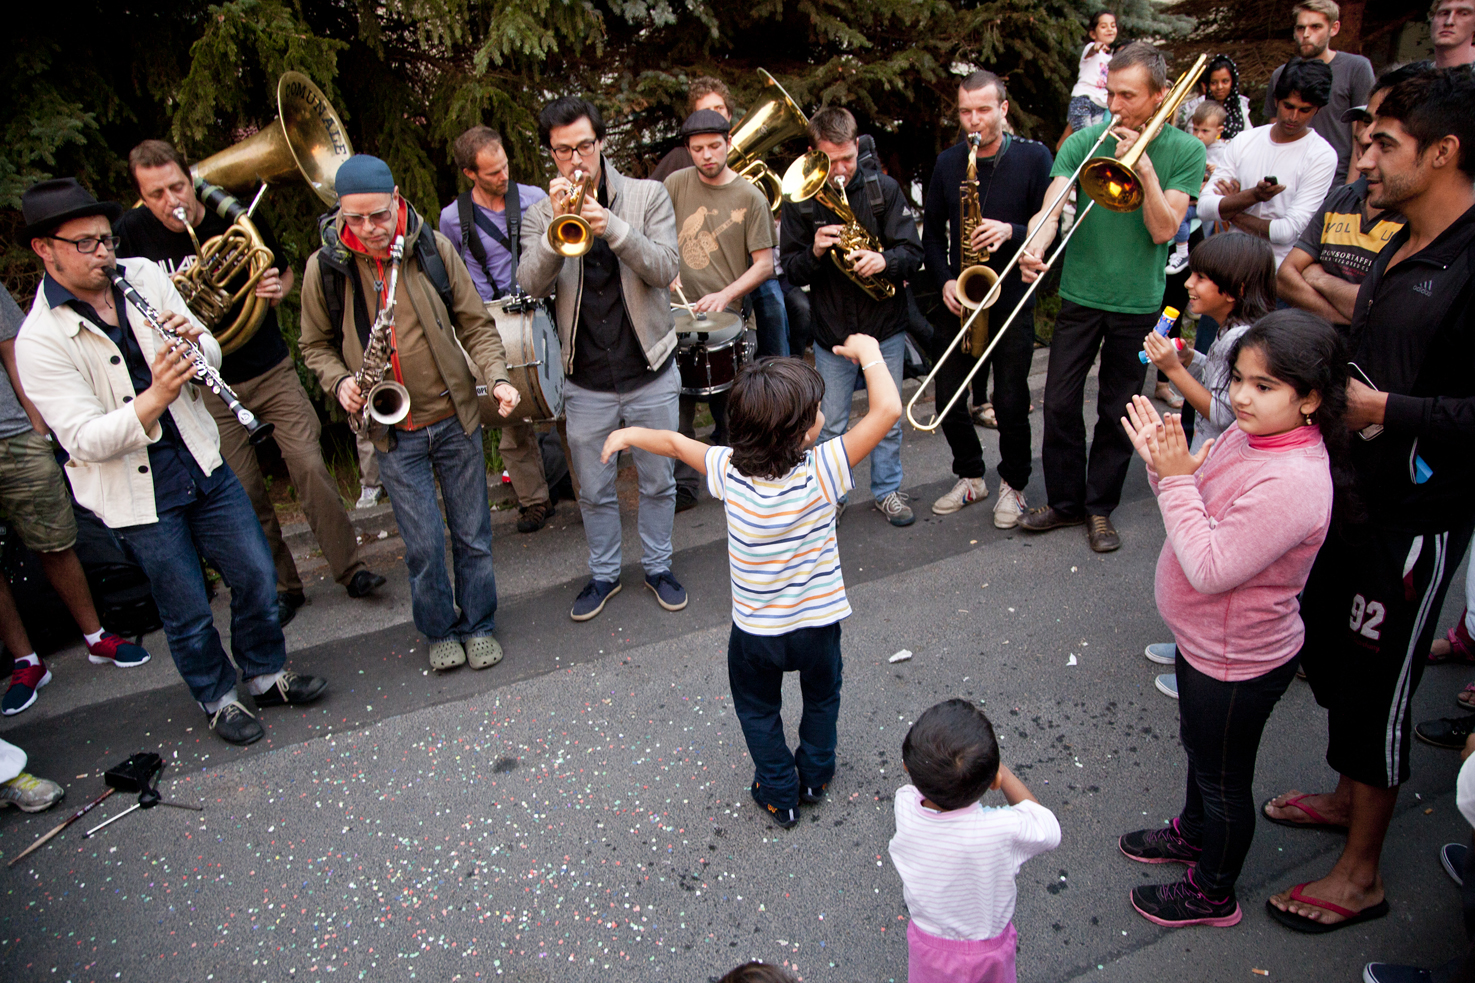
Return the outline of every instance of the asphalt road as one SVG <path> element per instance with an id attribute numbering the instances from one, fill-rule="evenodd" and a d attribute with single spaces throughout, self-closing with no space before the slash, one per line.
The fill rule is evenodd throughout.
<path id="1" fill-rule="evenodd" d="M 0 870 L 0 979 L 9 980 L 600 980 L 712 980 L 749 957 L 784 962 L 807 981 L 892 981 L 906 978 L 905 904 L 887 853 L 904 730 L 927 705 L 957 695 L 979 700 L 1000 731 L 1005 760 L 1062 821 L 1062 847 L 1027 863 L 1017 878 L 1021 981 L 1262 980 L 1354 981 L 1369 958 L 1441 963 L 1463 950 L 1458 891 L 1438 866 L 1439 845 L 1471 835 L 1453 805 L 1457 756 L 1418 745 L 1386 850 L 1389 918 L 1324 937 L 1297 936 L 1266 918 L 1262 902 L 1272 891 L 1319 876 L 1337 856 L 1339 837 L 1261 824 L 1239 888 L 1246 918 L 1236 929 L 1163 930 L 1136 916 L 1125 899 L 1132 885 L 1171 874 L 1123 859 L 1114 838 L 1177 812 L 1184 774 L 1175 703 L 1156 693 L 1143 646 L 1167 638 L 1152 603 L 1152 573 L 1163 535 L 1158 511 L 1136 466 L 1116 518 L 1126 545 L 1112 556 L 1091 554 L 1079 528 L 1033 537 L 992 528 L 988 502 L 939 520 L 925 506 L 951 484 L 943 439 L 907 433 L 903 462 L 920 521 L 898 530 L 857 500 L 840 525 L 841 550 L 855 615 L 843 627 L 846 667 L 837 774 L 829 799 L 789 832 L 772 826 L 746 796 L 752 770 L 729 701 L 725 669 L 728 597 L 720 508 L 709 500 L 677 518 L 675 571 L 692 595 L 686 612 L 661 612 L 626 552 L 625 589 L 595 621 L 574 625 L 565 613 L 584 579 L 582 531 L 570 507 L 534 538 L 498 533 L 503 665 L 431 676 L 408 615 L 404 567 L 389 560 L 386 599 L 360 616 L 324 581 L 294 628 L 292 664 L 331 679 L 331 694 L 312 708 L 267 711 L 268 739 L 242 750 L 213 738 L 172 671 L 161 636 L 149 640 L 156 660 L 117 685 L 66 655 L 36 710 L 0 723 L 0 735 L 31 752 L 31 770 L 64 782 L 73 809 L 102 791 L 101 770 L 142 748 L 167 757 L 164 796 L 204 804 L 202 815 L 164 808 L 133 814 L 87 841 L 81 832 L 122 808 L 119 795 L 18 866 Z M 1324 714 L 1298 682 L 1272 716 L 1259 759 L 1257 795 L 1325 787 Z M 1426 673 L 1416 717 L 1448 714 L 1468 672 L 1442 667 Z M 0 813 L 0 857 L 10 858 L 65 815 Z M 311 637 L 313 618 L 333 625 L 332 638 Z M 1461 604 L 1451 597 L 1440 623 L 1448 626 Z M 893 665 L 887 657 L 905 647 L 915 657 Z M 1037 468 L 1030 496 L 1044 497 Z"/>

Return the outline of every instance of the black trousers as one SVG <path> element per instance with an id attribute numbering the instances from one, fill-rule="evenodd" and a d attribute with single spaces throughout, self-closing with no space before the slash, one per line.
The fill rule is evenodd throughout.
<path id="1" fill-rule="evenodd" d="M 1157 322 L 1158 314 L 1118 314 L 1063 301 L 1051 343 L 1044 400 L 1044 437 L 1042 460 L 1049 505 L 1067 516 L 1108 515 L 1117 507 L 1133 452 L 1130 441 L 1119 422 L 1132 396 L 1141 392 L 1148 367 L 1137 358 L 1145 336 Z M 1098 418 L 1088 456 L 1083 410 L 1086 377 L 1100 352 Z"/>
<path id="2" fill-rule="evenodd" d="M 694 424 L 696 407 L 699 401 L 707 402 L 714 421 L 714 429 L 709 442 L 714 445 L 726 445 L 728 440 L 726 420 L 726 409 L 729 390 L 704 397 L 697 397 L 684 395 L 679 396 L 679 417 L 678 432 L 689 438 L 695 439 Z M 702 476 L 682 460 L 675 463 L 674 475 L 678 489 L 685 489 L 695 497 L 702 482 Z"/>
<path id="3" fill-rule="evenodd" d="M 974 382 L 992 368 L 994 379 L 993 404 L 998 421 L 1000 438 L 999 476 L 1017 491 L 1026 488 L 1032 471 L 1032 458 L 1028 378 L 1033 356 L 1033 340 L 1031 308 L 1007 330 Z M 942 429 L 953 455 L 953 472 L 960 478 L 982 478 L 986 473 L 981 444 L 970 413 L 969 395 L 959 399 L 943 422 Z M 937 409 L 945 405 L 958 390 L 964 378 L 977 363 L 977 359 L 955 350 L 942 366 L 935 383 Z M 934 328 L 934 360 L 956 335 L 962 323 L 943 306 L 932 317 Z M 1001 303 L 988 312 L 1000 321 L 1008 312 Z"/>
<path id="4" fill-rule="evenodd" d="M 1271 712 L 1296 674 L 1297 658 L 1255 678 L 1239 682 L 1224 682 L 1197 671 L 1185 660 L 1180 649 L 1175 665 L 1179 691 L 1180 738 L 1189 761 L 1185 801 L 1179 820 L 1179 830 L 1186 840 L 1202 849 L 1193 880 L 1210 897 L 1221 898 L 1232 892 L 1252 842 L 1257 820 L 1253 784 L 1255 766 L 1262 733 Z"/>

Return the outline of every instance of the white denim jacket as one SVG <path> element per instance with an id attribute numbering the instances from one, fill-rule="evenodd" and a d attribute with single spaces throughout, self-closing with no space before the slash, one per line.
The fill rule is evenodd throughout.
<path id="1" fill-rule="evenodd" d="M 160 439 L 163 427 L 157 422 L 146 432 L 131 404 L 137 395 L 121 352 L 105 333 L 67 305 L 52 309 L 42 287 L 18 333 L 15 346 L 17 366 L 26 393 L 71 458 L 65 469 L 77 501 L 98 515 L 107 526 L 116 528 L 157 522 L 148 447 Z M 188 450 L 207 476 L 222 465 L 217 427 L 195 384 L 188 384 L 168 409 Z M 190 313 L 163 268 L 148 259 L 130 258 L 117 263 L 139 294 L 159 311 Z M 128 321 L 145 359 L 152 363 L 160 339 L 138 312 L 126 304 Z M 198 340 L 208 362 L 218 368 L 222 357 L 218 343 L 207 332 Z"/>

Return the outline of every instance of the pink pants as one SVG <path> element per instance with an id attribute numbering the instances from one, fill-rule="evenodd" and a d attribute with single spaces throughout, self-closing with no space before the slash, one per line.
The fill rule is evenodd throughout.
<path id="1" fill-rule="evenodd" d="M 907 932 L 909 948 L 908 983 L 1016 983 L 1016 965 L 1017 932 L 1012 923 L 996 938 L 977 940 L 956 940 L 937 937 L 920 930 L 914 922 L 909 922 Z"/>

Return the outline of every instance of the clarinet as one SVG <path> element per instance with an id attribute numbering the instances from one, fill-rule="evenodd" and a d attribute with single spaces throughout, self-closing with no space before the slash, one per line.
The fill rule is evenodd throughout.
<path id="1" fill-rule="evenodd" d="M 109 267 L 105 271 L 112 283 L 123 292 L 125 298 L 170 346 L 183 346 L 196 372 L 196 379 L 224 400 L 228 407 L 248 433 L 248 441 L 254 445 L 263 442 L 274 431 L 274 424 L 260 420 L 241 403 L 237 395 L 208 361 L 203 351 L 193 342 L 167 327 L 161 314 L 148 303 L 124 277 L 117 267 Z"/>

